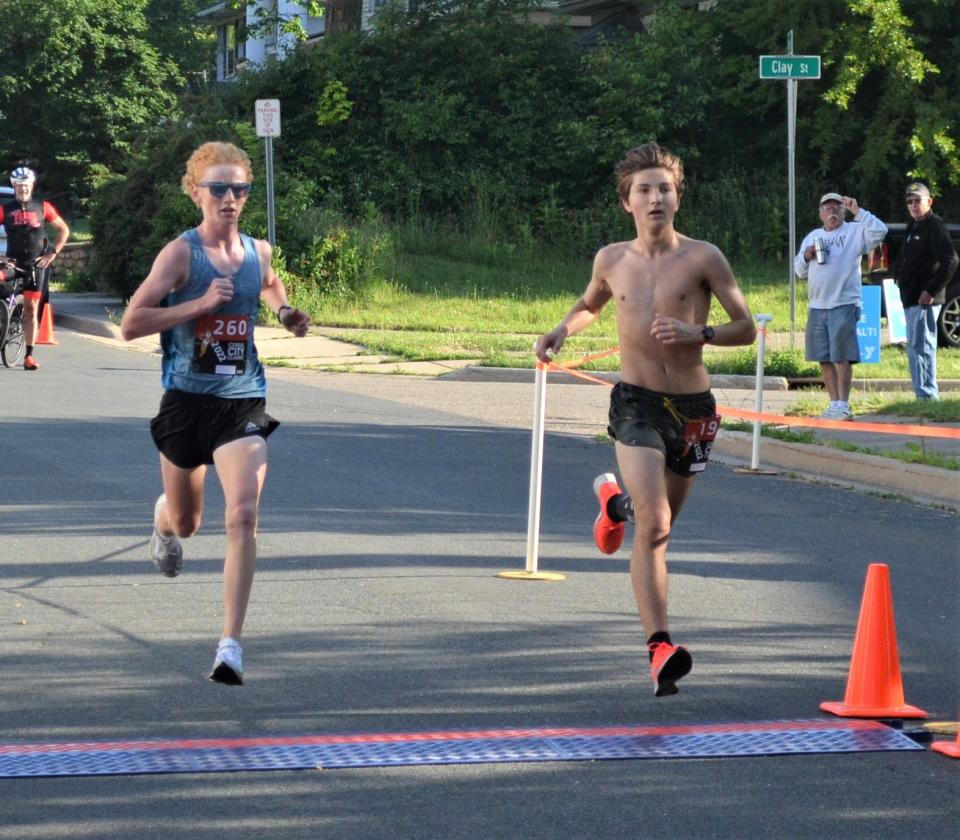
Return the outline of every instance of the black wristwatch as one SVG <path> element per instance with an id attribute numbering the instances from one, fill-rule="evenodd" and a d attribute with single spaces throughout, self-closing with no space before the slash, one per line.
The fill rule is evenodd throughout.
<path id="1" fill-rule="evenodd" d="M 714 328 L 708 326 L 704 326 L 701 331 L 704 344 L 711 342 L 714 338 L 715 332 Z"/>

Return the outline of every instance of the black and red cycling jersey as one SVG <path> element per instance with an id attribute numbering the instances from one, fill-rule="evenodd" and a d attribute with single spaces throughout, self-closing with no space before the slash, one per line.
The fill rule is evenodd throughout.
<path id="1" fill-rule="evenodd" d="M 19 263 L 27 264 L 42 255 L 45 244 L 44 221 L 52 222 L 60 218 L 55 208 L 47 202 L 32 198 L 25 203 L 13 200 L 0 205 L 0 223 L 5 229 L 7 237 L 7 254 Z"/>

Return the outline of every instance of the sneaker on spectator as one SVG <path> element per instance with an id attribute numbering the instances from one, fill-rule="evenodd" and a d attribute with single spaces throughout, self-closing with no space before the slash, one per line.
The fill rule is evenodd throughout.
<path id="1" fill-rule="evenodd" d="M 624 539 L 625 531 L 625 522 L 614 522 L 607 513 L 607 502 L 613 497 L 623 492 L 617 483 L 615 476 L 611 473 L 604 473 L 596 477 L 594 481 L 594 492 L 598 499 L 600 509 L 595 522 L 593 531 L 596 545 L 601 552 L 607 554 L 614 554 L 620 547 Z"/>
<path id="2" fill-rule="evenodd" d="M 238 686 L 243 684 L 242 647 L 233 639 L 228 637 L 220 640 L 213 667 L 208 680 L 227 685 L 234 685 Z"/>
<path id="3" fill-rule="evenodd" d="M 841 419 L 839 406 L 828 406 L 828 408 L 821 414 L 819 419 L 836 420 Z"/>
<path id="4" fill-rule="evenodd" d="M 27 355 L 23 361 L 23 366 L 25 370 L 30 371 L 37 371 L 40 367 L 39 363 L 31 356 L 33 355 Z"/>
<path id="5" fill-rule="evenodd" d="M 837 413 L 834 419 L 844 420 L 849 421 L 853 419 L 853 413 L 851 408 L 848 405 L 844 407 L 842 406 L 837 409 Z"/>
<path id="6" fill-rule="evenodd" d="M 666 642 L 658 642 L 648 646 L 652 654 L 651 665 L 651 673 L 655 688 L 654 696 L 659 697 L 677 694 L 679 690 L 676 685 L 676 681 L 687 675 L 692 668 L 692 658 L 688 650 L 681 646 L 674 646 Z"/>
<path id="7" fill-rule="evenodd" d="M 178 539 L 175 535 L 165 537 L 159 533 L 156 522 L 160 507 L 165 501 L 165 494 L 161 494 L 155 504 L 154 530 L 152 535 L 150 544 L 151 558 L 160 571 L 167 577 L 175 577 L 180 574 L 182 567 L 182 548 Z"/>

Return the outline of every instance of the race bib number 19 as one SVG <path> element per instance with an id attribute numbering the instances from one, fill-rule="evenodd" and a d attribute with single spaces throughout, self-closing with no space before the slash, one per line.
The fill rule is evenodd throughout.
<path id="1" fill-rule="evenodd" d="M 688 445 L 691 445 L 702 442 L 712 443 L 715 439 L 719 430 L 721 418 L 718 414 L 710 417 L 697 418 L 687 421 L 683 429 L 683 438 Z"/>
<path id="2" fill-rule="evenodd" d="M 683 437 L 686 444 L 685 461 L 691 474 L 704 471 L 707 465 L 714 441 L 720 428 L 721 418 L 718 414 L 707 417 L 696 418 L 686 422 L 683 429 Z"/>
<path id="3" fill-rule="evenodd" d="M 237 375 L 245 372 L 250 319 L 242 315 L 206 315 L 198 319 L 195 338 L 195 347 L 192 367 L 195 372 L 222 375 Z"/>

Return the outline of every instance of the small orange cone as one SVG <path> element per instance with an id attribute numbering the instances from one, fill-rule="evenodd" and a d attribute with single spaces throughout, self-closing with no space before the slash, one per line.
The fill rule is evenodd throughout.
<path id="1" fill-rule="evenodd" d="M 43 312 L 39 326 L 39 335 L 35 342 L 37 345 L 54 345 L 58 344 L 54 336 L 54 328 L 53 309 L 52 304 L 48 301 L 43 308 Z"/>
<path id="2" fill-rule="evenodd" d="M 852 656 L 844 702 L 826 702 L 819 704 L 822 710 L 843 717 L 881 718 L 925 718 L 929 715 L 919 708 L 905 704 L 898 654 L 889 571 L 886 564 L 869 564 Z"/>
<path id="3" fill-rule="evenodd" d="M 935 742 L 930 746 L 933 750 L 944 754 L 954 758 L 960 759 L 960 731 L 958 731 L 957 738 L 955 743 L 945 742 Z"/>

